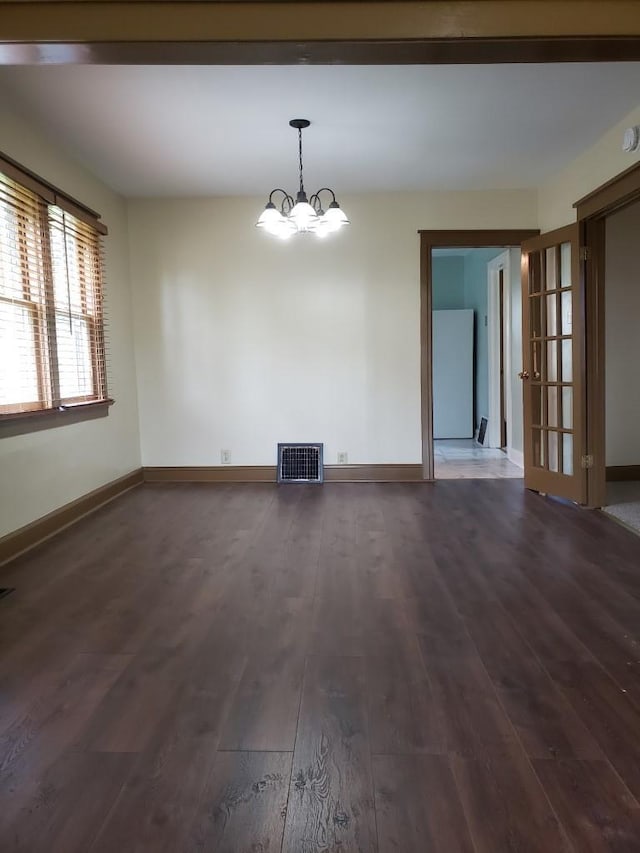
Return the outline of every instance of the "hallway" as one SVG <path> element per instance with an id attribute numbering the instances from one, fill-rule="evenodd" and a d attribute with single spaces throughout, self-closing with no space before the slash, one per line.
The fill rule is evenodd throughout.
<path id="1" fill-rule="evenodd" d="M 472 439 L 442 439 L 434 441 L 434 466 L 436 479 L 500 479 L 507 478 L 522 479 L 524 471 L 508 459 L 507 454 L 503 450 L 484 447 Z"/>

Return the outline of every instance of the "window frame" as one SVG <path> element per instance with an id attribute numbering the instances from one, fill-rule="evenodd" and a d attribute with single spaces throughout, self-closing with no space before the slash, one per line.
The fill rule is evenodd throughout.
<path id="1" fill-rule="evenodd" d="M 68 316 L 86 325 L 92 385 L 95 393 L 61 398 L 56 325 L 60 312 L 55 297 L 51 236 L 52 228 L 58 228 L 64 241 L 68 239 L 66 218 L 68 214 L 90 229 L 91 235 L 97 237 L 95 261 L 100 268 L 104 260 L 99 238 L 109 232 L 96 213 L 0 152 L 0 173 L 14 183 L 39 197 L 41 217 L 33 225 L 40 230 L 42 257 L 39 272 L 41 280 L 34 284 L 28 249 L 28 221 L 18 211 L 15 224 L 20 273 L 17 292 L 22 291 L 22 298 L 0 294 L 0 303 L 18 306 L 29 313 L 33 336 L 38 400 L 0 404 L 0 436 L 30 431 L 28 422 L 33 422 L 35 429 L 45 428 L 49 420 L 52 425 L 106 415 L 114 401 L 108 394 L 104 324 L 104 276 L 98 271 L 94 312 L 88 310 L 87 279 L 87 255 L 92 243 L 77 237 L 74 247 L 80 297 L 80 311 L 69 304 Z M 53 207 L 63 209 L 62 225 L 50 214 Z M 39 290 L 42 299 L 33 298 Z"/>

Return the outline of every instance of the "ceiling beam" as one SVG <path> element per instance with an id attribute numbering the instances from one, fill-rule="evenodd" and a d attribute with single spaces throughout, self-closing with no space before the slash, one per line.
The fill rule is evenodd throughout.
<path id="1" fill-rule="evenodd" d="M 640 4 L 635 0 L 425 0 L 395 0 L 391 2 L 300 0 L 293 2 L 262 0 L 228 0 L 224 2 L 192 2 L 188 0 L 38 0 L 0 1 L 0 64 L 67 62 L 72 63 L 249 63 L 435 63 L 640 60 Z"/>

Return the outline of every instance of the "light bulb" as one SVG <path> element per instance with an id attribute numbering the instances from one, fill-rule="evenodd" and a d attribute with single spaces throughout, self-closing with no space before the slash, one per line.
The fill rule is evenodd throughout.
<path id="1" fill-rule="evenodd" d="M 287 218 L 283 216 L 274 229 L 269 232 L 284 240 L 289 239 L 296 231 L 295 224 Z"/>
<path id="2" fill-rule="evenodd" d="M 319 220 L 316 227 L 315 226 L 314 233 L 320 238 L 324 238 L 330 234 L 333 230 L 330 224 L 323 215 Z"/>
<path id="3" fill-rule="evenodd" d="M 318 221 L 317 213 L 309 203 L 305 201 L 298 201 L 289 214 L 290 218 L 295 224 L 298 231 L 309 231 L 314 229 Z"/>
<path id="4" fill-rule="evenodd" d="M 328 224 L 329 229 L 332 231 L 337 231 L 344 225 L 349 225 L 350 223 L 345 213 L 339 206 L 337 202 L 332 202 L 325 214 L 323 218 Z"/>
<path id="5" fill-rule="evenodd" d="M 256 227 L 264 228 L 271 233 L 274 233 L 273 229 L 278 227 L 278 226 L 284 219 L 283 215 L 276 208 L 272 202 L 269 201 L 256 223 Z"/>

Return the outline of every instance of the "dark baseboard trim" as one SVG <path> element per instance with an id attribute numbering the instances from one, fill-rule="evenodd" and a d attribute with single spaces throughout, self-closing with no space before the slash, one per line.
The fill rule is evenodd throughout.
<path id="1" fill-rule="evenodd" d="M 372 464 L 370 465 L 324 465 L 324 479 L 329 482 L 423 482 L 422 464 Z"/>
<path id="2" fill-rule="evenodd" d="M 44 540 L 50 538 L 88 514 L 132 488 L 143 483 L 142 469 L 138 469 L 130 473 L 94 490 L 0 539 L 0 565 L 12 560 L 20 554 L 34 547 Z"/>
<path id="3" fill-rule="evenodd" d="M 629 465 L 627 466 L 607 466 L 606 471 L 606 481 L 640 481 L 640 465 Z"/>
<path id="4" fill-rule="evenodd" d="M 144 482 L 154 483 L 163 482 L 200 482 L 239 483 L 276 482 L 276 466 L 234 466 L 226 465 L 224 466 L 197 466 L 143 467 L 143 474 Z"/>
<path id="5" fill-rule="evenodd" d="M 180 467 L 145 467 L 143 471 L 144 481 L 152 483 L 167 482 L 253 483 L 258 482 L 276 482 L 276 466 L 198 466 Z M 373 465 L 324 465 L 324 477 L 326 482 L 423 482 L 421 464 L 375 464 Z"/>

